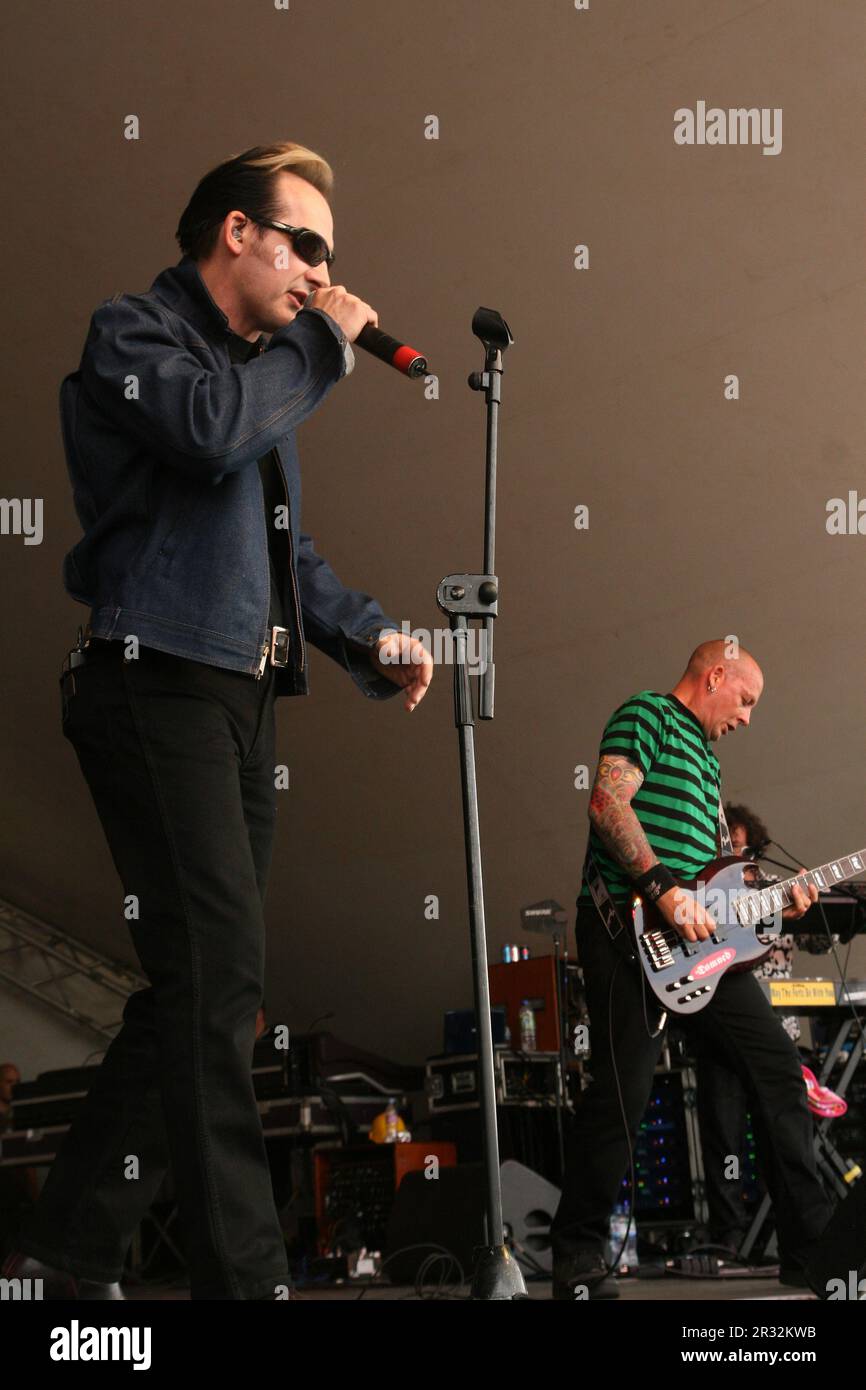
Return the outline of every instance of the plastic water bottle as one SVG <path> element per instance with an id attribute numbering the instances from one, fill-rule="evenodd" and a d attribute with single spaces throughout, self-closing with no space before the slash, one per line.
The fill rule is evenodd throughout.
<path id="1" fill-rule="evenodd" d="M 610 1219 L 608 1264 L 618 1259 L 614 1272 L 625 1272 L 638 1267 L 637 1244 L 637 1234 L 633 1221 L 629 1230 L 629 1215 L 627 1207 L 618 1203 Z M 625 1245 L 620 1254 L 620 1248 L 625 1240 Z M 627 1229 L 629 1233 L 626 1240 Z"/>
<path id="2" fill-rule="evenodd" d="M 636 1222 L 632 1220 L 624 1255 L 626 1264 L 630 1270 L 637 1270 L 639 1265 L 637 1239 L 637 1235 Z"/>
<path id="3" fill-rule="evenodd" d="M 522 1051 L 526 1052 L 535 1051 L 537 1046 L 536 1037 L 536 1026 L 535 1013 L 528 1000 L 523 999 L 519 1012 L 520 1046 Z"/>
<path id="4" fill-rule="evenodd" d="M 394 1098 L 389 1098 L 385 1113 L 386 1137 L 385 1142 L 389 1143 L 393 1143 L 397 1141 L 399 1129 L 399 1116 Z"/>

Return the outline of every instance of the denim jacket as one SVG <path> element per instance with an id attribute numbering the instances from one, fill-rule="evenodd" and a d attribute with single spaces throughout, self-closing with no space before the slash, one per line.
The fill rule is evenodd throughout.
<path id="1" fill-rule="evenodd" d="M 349 367 L 345 337 L 336 321 L 319 309 L 301 309 L 290 324 L 272 333 L 264 351 L 246 363 L 231 365 L 227 343 L 231 328 L 189 256 L 159 274 L 147 294 L 117 294 L 94 311 L 78 370 L 65 377 L 60 390 L 61 426 L 76 510 L 84 534 L 63 560 L 63 584 L 73 598 L 90 606 L 89 634 L 110 640 L 134 634 L 142 645 L 257 676 L 267 650 L 270 576 L 265 517 L 258 458 L 274 448 L 285 485 L 290 559 L 282 597 L 290 633 L 288 666 L 275 668 L 275 695 L 305 695 L 309 693 L 306 639 L 343 667 L 367 697 L 383 699 L 399 694 L 399 687 L 375 670 L 369 653 L 382 629 L 400 629 L 371 596 L 344 586 L 300 529 L 301 481 L 294 429 L 318 407 Z"/>

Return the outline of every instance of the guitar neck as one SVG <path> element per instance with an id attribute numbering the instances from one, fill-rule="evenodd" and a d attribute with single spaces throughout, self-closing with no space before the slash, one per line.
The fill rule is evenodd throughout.
<path id="1" fill-rule="evenodd" d="M 792 904 L 794 900 L 792 891 L 795 884 L 805 885 L 814 884 L 819 892 L 824 892 L 866 870 L 866 848 L 854 853 L 761 889 L 753 891 L 739 900 L 738 908 L 749 921 L 756 922 Z"/>

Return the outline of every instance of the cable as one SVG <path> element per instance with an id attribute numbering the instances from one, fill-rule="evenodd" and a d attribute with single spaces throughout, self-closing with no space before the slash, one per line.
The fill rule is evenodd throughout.
<path id="1" fill-rule="evenodd" d="M 424 1292 L 423 1282 L 430 1269 L 435 1267 L 438 1262 L 445 1262 L 445 1268 L 439 1280 L 439 1287 L 461 1288 L 467 1282 L 465 1272 L 457 1256 L 445 1247 L 431 1242 L 421 1242 L 408 1245 L 392 1252 L 382 1263 L 378 1272 L 366 1286 L 362 1288 L 355 1301 L 361 1301 L 369 1289 L 380 1283 L 387 1265 L 398 1256 L 409 1251 L 425 1249 L 433 1252 L 422 1261 L 415 1278 L 415 1297 L 425 1299 L 445 1297 L 459 1301 L 470 1301 L 463 1296 L 452 1292 L 444 1294 L 428 1294 Z M 452 1266 L 459 1275 L 457 1282 L 447 1286 L 444 1274 Z"/>
<path id="2" fill-rule="evenodd" d="M 636 1183 L 634 1156 L 629 1125 L 615 1055 L 613 1031 L 613 993 L 616 977 L 625 957 L 619 956 L 610 979 L 608 1006 L 609 1042 L 611 1061 L 629 1157 L 629 1219 L 622 1242 L 610 1265 L 606 1264 L 604 1278 L 612 1275 L 619 1267 L 621 1259 L 627 1245 L 634 1218 Z M 642 989 L 644 1016 L 646 1022 L 646 1004 Z"/>
<path id="3" fill-rule="evenodd" d="M 516 1262 L 528 1265 L 533 1272 L 547 1279 L 549 1272 L 525 1247 L 515 1240 L 513 1233 L 506 1225 L 506 1233 L 505 1244 L 514 1253 Z"/>
<path id="4" fill-rule="evenodd" d="M 620 967 L 626 958 L 619 954 L 611 976 L 608 999 L 609 1050 L 620 1112 L 629 1157 L 629 1219 L 624 1236 L 619 1248 L 610 1263 L 605 1263 L 605 1278 L 613 1274 L 619 1267 L 622 1256 L 626 1248 L 633 1224 L 636 1232 L 635 1208 L 636 1200 L 636 1179 L 635 1162 L 630 1130 L 615 1054 L 613 1020 L 613 995 L 616 978 Z M 662 1010 L 660 1026 L 652 1033 L 647 1014 L 646 983 L 643 972 L 639 971 L 644 1022 L 648 1038 L 653 1040 L 663 1031 L 667 1015 Z"/>

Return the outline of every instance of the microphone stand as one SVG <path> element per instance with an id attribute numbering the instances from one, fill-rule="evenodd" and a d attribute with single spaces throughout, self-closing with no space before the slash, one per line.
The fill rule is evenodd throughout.
<path id="1" fill-rule="evenodd" d="M 485 393 L 487 414 L 484 551 L 483 574 L 451 574 L 442 579 L 437 589 L 437 605 L 449 618 L 453 650 L 455 726 L 458 730 L 475 1010 L 479 1060 L 482 1149 L 486 1181 L 485 1244 L 477 1250 L 470 1297 L 476 1300 L 527 1299 L 522 1273 L 504 1238 L 495 1093 L 495 1084 L 475 758 L 473 706 L 468 674 L 467 645 L 469 619 L 481 618 L 483 625 L 478 717 L 492 720 L 494 700 L 493 621 L 498 611 L 498 585 L 494 570 L 495 524 L 495 497 L 502 354 L 514 341 L 506 322 L 497 311 L 480 307 L 473 316 L 472 331 L 486 349 L 484 371 L 471 373 L 467 381 L 471 389 Z"/>

